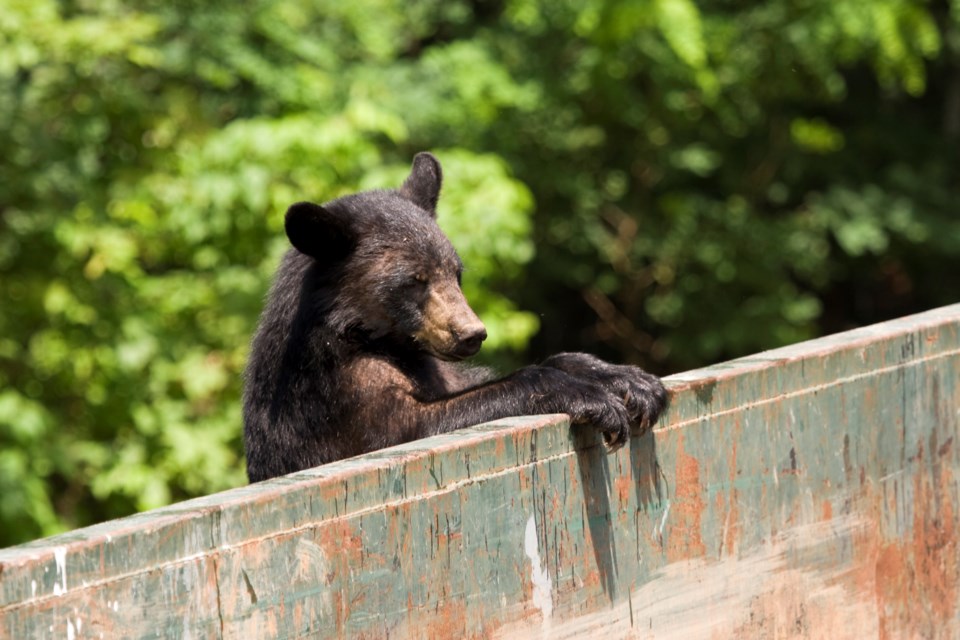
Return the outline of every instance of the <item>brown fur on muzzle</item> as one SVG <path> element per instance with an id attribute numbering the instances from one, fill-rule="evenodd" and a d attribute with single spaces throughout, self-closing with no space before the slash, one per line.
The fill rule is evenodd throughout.
<path id="1" fill-rule="evenodd" d="M 415 333 L 414 337 L 436 356 L 446 360 L 459 360 L 474 355 L 479 349 L 487 334 L 483 324 L 467 302 L 461 290 L 455 281 L 444 281 L 430 285 L 428 297 L 423 309 L 423 323 L 421 329 Z"/>

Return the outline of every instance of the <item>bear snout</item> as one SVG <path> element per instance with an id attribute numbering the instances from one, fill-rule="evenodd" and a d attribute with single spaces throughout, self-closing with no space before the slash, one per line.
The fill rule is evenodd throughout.
<path id="1" fill-rule="evenodd" d="M 442 281 L 430 287 L 429 296 L 423 308 L 422 325 L 412 336 L 433 355 L 445 360 L 461 360 L 477 353 L 488 334 L 482 322 L 469 305 L 455 280 Z"/>
<path id="2" fill-rule="evenodd" d="M 456 333 L 456 344 L 454 349 L 454 353 L 457 357 L 466 358 L 475 355 L 479 350 L 483 341 L 487 338 L 487 332 L 483 324 L 479 322 L 465 327 Z"/>

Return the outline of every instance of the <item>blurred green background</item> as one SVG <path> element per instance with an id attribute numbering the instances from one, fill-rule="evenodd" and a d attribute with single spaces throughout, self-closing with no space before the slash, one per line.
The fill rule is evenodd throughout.
<path id="1" fill-rule="evenodd" d="M 960 290 L 960 0 L 632 0 L 351 0 L 274 0 L 216 3 L 182 0 L 0 0 L 0 545 L 7 545 L 244 483 L 239 393 L 248 345 L 273 271 L 285 247 L 282 212 L 300 198 L 321 201 L 361 188 L 399 185 L 415 151 L 434 150 L 445 166 L 441 221 L 466 260 L 465 289 L 491 331 L 485 360 L 506 368 L 556 351 L 580 349 L 668 373 L 952 302 Z"/>

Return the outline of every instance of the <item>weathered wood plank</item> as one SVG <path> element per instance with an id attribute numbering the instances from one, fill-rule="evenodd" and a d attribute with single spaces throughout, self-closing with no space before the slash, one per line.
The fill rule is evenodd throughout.
<path id="1" fill-rule="evenodd" d="M 634 435 L 628 447 L 608 457 L 592 433 L 571 428 L 563 415 L 499 421 L 0 551 L 0 638 L 164 637 L 575 638 L 589 633 L 615 637 L 957 637 L 960 633 L 960 556 L 957 549 L 960 304 L 670 377 L 671 407 L 654 432 Z"/>

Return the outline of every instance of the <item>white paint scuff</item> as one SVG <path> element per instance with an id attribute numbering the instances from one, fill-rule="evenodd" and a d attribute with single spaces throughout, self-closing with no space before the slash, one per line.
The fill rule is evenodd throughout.
<path id="1" fill-rule="evenodd" d="M 552 581 L 547 570 L 542 565 L 538 547 L 538 539 L 534 515 L 530 517 L 526 525 L 524 545 L 525 552 L 532 564 L 531 577 L 533 585 L 533 602 L 541 611 L 545 620 L 552 615 Z"/>
<path id="2" fill-rule="evenodd" d="M 66 562 L 66 547 L 54 547 L 54 556 L 57 570 L 56 581 L 54 585 L 54 596 L 60 596 L 66 593 L 67 589 Z"/>
<path id="3" fill-rule="evenodd" d="M 654 537 L 658 539 L 662 536 L 670 510 L 670 502 L 671 501 L 667 500 L 665 506 L 661 519 L 658 525 L 654 529 L 653 533 Z"/>

